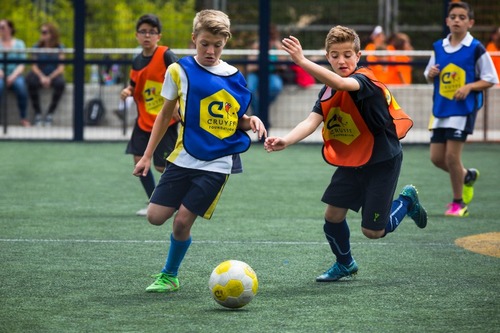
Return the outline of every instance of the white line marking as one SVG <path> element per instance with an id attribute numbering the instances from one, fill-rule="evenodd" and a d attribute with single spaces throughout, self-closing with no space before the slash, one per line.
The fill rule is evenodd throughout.
<path id="1" fill-rule="evenodd" d="M 46 243 L 98 243 L 133 244 L 170 243 L 170 240 L 119 240 L 105 239 L 101 240 L 95 239 L 25 239 L 21 238 L 13 239 L 0 238 L 0 242 L 7 242 Z M 193 241 L 196 244 L 246 244 L 269 245 L 324 245 L 329 243 L 325 242 L 313 242 L 291 241 L 223 241 L 203 240 Z M 351 242 L 351 245 L 376 245 L 380 246 L 397 245 L 408 245 L 408 243 L 391 243 L 374 241 L 372 242 Z M 444 247 L 449 246 L 456 246 L 452 243 L 419 243 L 415 245 Z"/>

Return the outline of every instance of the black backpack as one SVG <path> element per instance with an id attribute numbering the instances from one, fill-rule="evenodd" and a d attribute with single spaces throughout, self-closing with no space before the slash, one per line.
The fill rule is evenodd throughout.
<path id="1" fill-rule="evenodd" d="M 99 125 L 103 118 L 106 111 L 103 101 L 99 98 L 95 98 L 88 101 L 85 107 L 84 112 L 85 120 L 85 124 L 91 126 L 95 126 Z"/>

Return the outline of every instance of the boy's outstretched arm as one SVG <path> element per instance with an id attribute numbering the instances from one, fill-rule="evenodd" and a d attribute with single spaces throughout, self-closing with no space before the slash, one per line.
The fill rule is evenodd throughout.
<path id="1" fill-rule="evenodd" d="M 317 113 L 311 112 L 308 117 L 298 124 L 295 128 L 282 138 L 280 137 L 268 137 L 264 143 L 264 147 L 268 152 L 279 151 L 284 149 L 288 146 L 296 143 L 302 140 L 307 137 L 314 132 L 323 121 L 323 117 Z"/>
<path id="2" fill-rule="evenodd" d="M 282 40 L 283 48 L 291 57 L 294 63 L 298 65 L 321 82 L 337 90 L 348 91 L 354 91 L 359 90 L 360 87 L 358 82 L 354 79 L 348 77 L 344 78 L 336 73 L 321 66 L 306 58 L 303 53 L 302 47 L 299 40 L 293 36 L 289 36 L 289 38 L 285 38 Z"/>

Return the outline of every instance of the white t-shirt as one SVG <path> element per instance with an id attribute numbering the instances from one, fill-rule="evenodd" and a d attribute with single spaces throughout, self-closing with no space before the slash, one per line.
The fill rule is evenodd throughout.
<path id="1" fill-rule="evenodd" d="M 232 155 L 226 156 L 210 161 L 199 160 L 191 155 L 184 149 L 183 142 L 184 127 L 181 125 L 179 131 L 179 136 L 174 150 L 168 158 L 168 161 L 175 164 L 180 167 L 203 170 L 227 174 L 230 174 L 233 162 Z M 179 100 L 179 110 L 182 120 L 184 120 L 187 93 L 188 89 L 188 82 L 186 74 L 184 70 L 177 62 L 168 67 L 166 72 L 161 94 L 165 98 L 169 100 Z M 235 67 L 221 60 L 218 65 L 209 67 L 203 66 L 202 67 L 213 74 L 226 76 L 234 74 L 238 71 Z"/>

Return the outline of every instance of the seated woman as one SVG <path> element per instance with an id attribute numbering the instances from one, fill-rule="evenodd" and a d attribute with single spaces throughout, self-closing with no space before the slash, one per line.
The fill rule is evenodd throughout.
<path id="1" fill-rule="evenodd" d="M 28 97 L 25 79 L 23 75 L 24 67 L 25 67 L 23 63 L 11 63 L 6 66 L 6 70 L 5 73 L 2 65 L 0 68 L 0 97 L 4 96 L 4 90 L 7 89 L 13 90 L 16 96 L 19 110 L 21 126 L 28 127 L 31 125 L 27 118 L 27 113 Z M 26 59 L 25 49 L 25 45 L 24 41 L 14 37 L 16 30 L 13 22 L 6 19 L 0 19 L 0 60 L 3 60 L 4 56 L 8 60 L 22 60 Z M 16 51 L 15 52 L 3 53 L 4 50 Z"/>
<path id="2" fill-rule="evenodd" d="M 53 87 L 52 98 L 43 122 L 47 126 L 51 126 L 53 121 L 53 115 L 65 89 L 64 68 L 64 63 L 46 62 L 39 62 L 33 64 L 30 71 L 26 77 L 26 81 L 28 86 L 29 95 L 35 112 L 34 123 L 35 126 L 41 126 L 43 120 L 40 102 L 39 89 Z M 51 23 L 46 23 L 41 26 L 40 31 L 41 35 L 39 40 L 32 48 L 56 48 L 62 51 L 63 47 L 59 40 L 59 32 L 56 26 Z M 34 53 L 33 58 L 37 60 L 64 60 L 64 52 L 57 53 Z"/>

